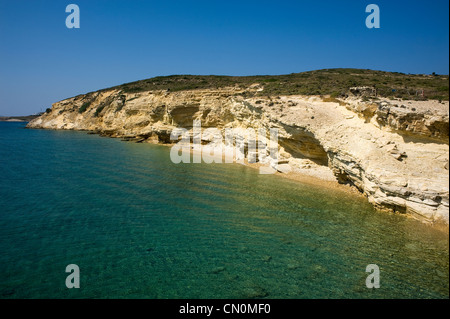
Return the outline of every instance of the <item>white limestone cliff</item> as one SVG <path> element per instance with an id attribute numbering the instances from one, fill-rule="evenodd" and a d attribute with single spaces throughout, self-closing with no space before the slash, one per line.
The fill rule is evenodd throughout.
<path id="1" fill-rule="evenodd" d="M 216 127 L 222 130 L 226 128 L 277 128 L 279 132 L 280 160 L 278 170 L 286 173 L 300 172 L 351 184 L 367 196 L 368 200 L 377 207 L 407 214 L 426 222 L 449 224 L 449 183 L 448 166 L 449 156 L 448 133 L 448 103 L 403 101 L 397 103 L 382 101 L 377 104 L 363 102 L 356 98 L 350 98 L 345 101 L 332 100 L 325 103 L 321 97 L 294 96 L 260 97 L 244 98 L 242 89 L 232 87 L 220 89 L 208 89 L 172 92 L 168 91 L 149 91 L 137 93 L 125 93 L 116 88 L 78 96 L 55 103 L 49 112 L 30 122 L 27 127 L 34 128 L 94 131 L 103 135 L 141 142 L 170 143 L 170 133 L 176 127 L 191 129 L 194 120 L 200 120 L 203 128 Z M 259 86 L 253 86 L 247 90 L 257 91 Z"/>

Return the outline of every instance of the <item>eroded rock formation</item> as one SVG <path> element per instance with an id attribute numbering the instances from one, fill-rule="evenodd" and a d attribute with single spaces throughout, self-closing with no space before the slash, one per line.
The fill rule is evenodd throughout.
<path id="1" fill-rule="evenodd" d="M 366 195 L 369 201 L 378 207 L 408 214 L 428 222 L 449 222 L 448 162 L 449 158 L 448 135 L 448 101 L 441 109 L 429 110 L 425 104 L 414 110 L 412 105 L 403 108 L 384 101 L 377 104 L 363 102 L 355 98 L 349 99 L 345 103 L 325 102 L 319 97 L 289 96 L 244 98 L 243 89 L 231 88 L 182 91 L 151 91 L 136 93 L 125 93 L 116 88 L 70 98 L 54 104 L 52 110 L 27 124 L 31 128 L 86 130 L 113 137 L 117 137 L 138 142 L 170 143 L 170 134 L 175 127 L 192 128 L 193 120 L 200 120 L 203 128 L 216 127 L 222 130 L 226 128 L 275 128 L 279 129 L 280 160 L 278 170 L 282 172 L 314 172 L 315 176 L 350 184 Z M 261 90 L 257 85 L 246 90 Z"/>

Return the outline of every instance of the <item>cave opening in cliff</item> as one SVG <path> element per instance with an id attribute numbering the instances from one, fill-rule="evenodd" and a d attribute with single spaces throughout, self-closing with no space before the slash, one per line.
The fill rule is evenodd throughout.
<path id="1" fill-rule="evenodd" d="M 328 158 L 327 153 L 323 147 L 318 140 L 310 136 L 306 136 L 299 139 L 279 138 L 279 146 L 283 147 L 284 151 L 294 158 L 304 159 L 308 159 L 319 165 L 324 166 L 328 166 Z"/>

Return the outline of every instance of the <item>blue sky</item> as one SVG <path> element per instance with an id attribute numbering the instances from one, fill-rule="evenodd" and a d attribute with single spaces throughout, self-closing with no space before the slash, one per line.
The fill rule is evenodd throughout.
<path id="1" fill-rule="evenodd" d="M 0 115 L 25 115 L 42 111 L 59 100 L 79 94 L 128 82 L 161 75 L 184 74 L 248 75 L 267 74 L 284 74 L 326 68 L 350 67 L 410 73 L 449 74 L 449 0 L 404 0 L 282 1 L 211 0 L 207 1 L 73 0 L 56 0 L 8 1 L 0 0 Z M 376 3 L 381 9 L 381 29 L 369 29 L 365 27 L 366 5 Z M 81 29 L 68 29 L 65 25 L 67 4 L 76 3 L 81 11 Z"/>

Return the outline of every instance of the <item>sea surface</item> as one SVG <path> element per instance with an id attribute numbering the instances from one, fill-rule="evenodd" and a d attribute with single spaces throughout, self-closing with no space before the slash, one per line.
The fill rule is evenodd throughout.
<path id="1" fill-rule="evenodd" d="M 378 212 L 363 199 L 340 191 L 320 188 L 272 175 L 260 175 L 257 170 L 237 164 L 173 164 L 170 160 L 168 146 L 139 144 L 91 135 L 84 132 L 24 129 L 25 123 L 0 123 L 0 298 L 320 298 L 449 298 L 449 239 L 447 234 L 401 215 Z M 80 288 L 67 289 L 66 284 L 66 267 L 74 263 L 80 268 Z M 366 288 L 366 266 L 376 264 L 380 270 L 380 288 Z"/>

